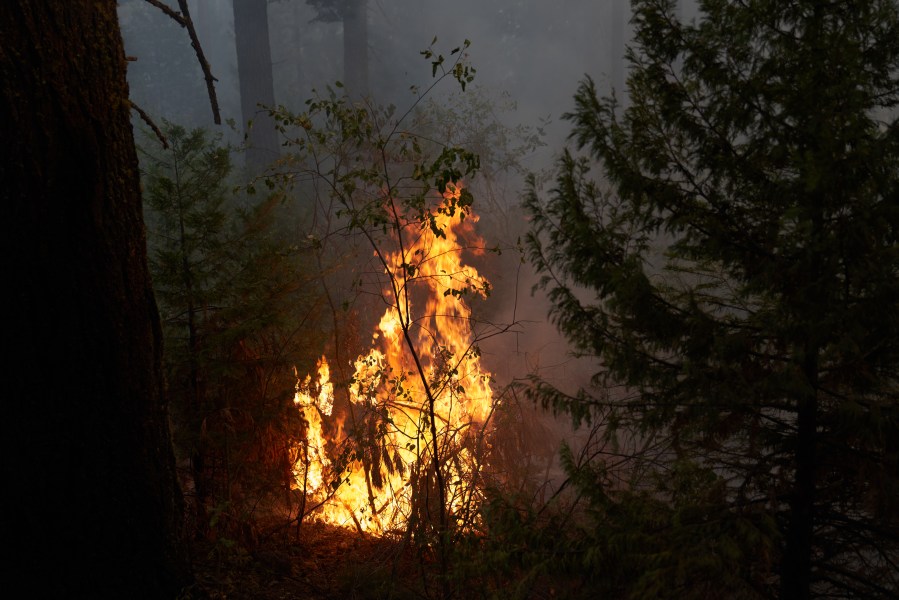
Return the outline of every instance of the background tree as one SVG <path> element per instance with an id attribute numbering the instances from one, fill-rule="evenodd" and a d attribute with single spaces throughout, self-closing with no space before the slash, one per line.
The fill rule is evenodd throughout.
<path id="1" fill-rule="evenodd" d="M 343 27 L 343 44 L 344 78 L 343 83 L 348 93 L 354 97 L 365 97 L 369 93 L 368 70 L 368 0 L 307 0 L 307 4 L 313 6 L 317 13 L 316 20 L 328 22 L 342 21 Z"/>
<path id="2" fill-rule="evenodd" d="M 274 124 L 263 107 L 273 107 L 275 103 L 271 50 L 269 38 L 268 7 L 267 0 L 234 0 L 233 7 L 241 108 L 241 125 L 247 129 L 246 166 L 250 176 L 255 176 L 279 157 L 279 143 Z"/>
<path id="3" fill-rule="evenodd" d="M 643 0 L 634 3 L 635 47 L 630 51 L 629 106 L 623 113 L 612 98 L 599 99 L 590 80 L 577 92 L 573 137 L 586 156 L 563 155 L 556 183 L 545 201 L 533 186 L 527 204 L 534 220 L 529 252 L 552 299 L 554 321 L 580 349 L 600 362 L 594 379 L 604 388 L 569 397 L 537 381 L 534 396 L 581 417 L 605 418 L 609 454 L 629 436 L 652 451 L 634 457 L 626 486 L 599 462 L 576 475 L 597 516 L 588 563 L 599 572 L 625 565 L 616 588 L 636 595 L 809 597 L 814 596 L 895 597 L 899 589 L 897 562 L 899 468 L 897 374 L 899 363 L 899 201 L 899 6 L 894 2 L 702 2 L 699 22 L 683 24 L 670 0 Z"/>
<path id="4" fill-rule="evenodd" d="M 8 348 L 5 373 L 9 396 L 3 423 L 2 474 L 4 480 L 2 537 L 9 550 L 7 586 L 55 597 L 174 597 L 191 578 L 181 531 L 180 493 L 176 482 L 162 382 L 160 327 L 147 269 L 137 164 L 129 121 L 130 112 L 124 55 L 114 0 L 66 2 L 21 2 L 0 4 L 0 125 L 7 138 L 0 155 L 0 177 L 5 214 L 2 227 Z"/>
<path id="5" fill-rule="evenodd" d="M 628 12 L 625 0 L 612 0 L 610 7 L 608 48 L 610 89 L 620 96 L 624 91 L 625 67 L 624 57 L 625 53 L 625 35 L 626 21 L 625 16 Z"/>

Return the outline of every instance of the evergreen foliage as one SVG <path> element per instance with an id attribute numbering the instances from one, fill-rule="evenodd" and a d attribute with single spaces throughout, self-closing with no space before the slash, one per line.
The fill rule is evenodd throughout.
<path id="1" fill-rule="evenodd" d="M 628 434 L 638 441 L 627 484 L 613 483 L 600 463 L 570 471 L 590 499 L 595 518 L 583 560 L 596 573 L 614 574 L 616 595 L 639 597 L 895 597 L 899 590 L 899 405 L 896 392 L 899 354 L 899 124 L 899 7 L 895 1 L 701 1 L 701 18 L 690 24 L 678 21 L 672 0 L 637 0 L 634 4 L 635 45 L 629 52 L 628 107 L 598 95 L 590 79 L 576 93 L 572 138 L 584 155 L 565 152 L 559 162 L 555 187 L 544 195 L 533 180 L 526 203 L 533 220 L 528 249 L 551 300 L 553 320 L 583 354 L 597 357 L 596 388 L 570 396 L 536 381 L 531 395 L 576 417 L 602 421 L 610 450 Z"/>
<path id="2" fill-rule="evenodd" d="M 280 504 L 289 495 L 292 462 L 289 441 L 301 428 L 292 400 L 295 385 L 294 366 L 305 367 L 318 354 L 324 332 L 316 328 L 315 297 L 303 280 L 304 255 L 292 241 L 291 217 L 276 195 L 255 201 L 235 195 L 227 182 L 232 167 L 230 151 L 202 129 L 189 130 L 167 123 L 164 128 L 171 150 L 157 154 L 145 153 L 145 186 L 151 269 L 162 318 L 166 349 L 165 362 L 172 401 L 177 420 L 176 442 L 183 458 L 190 460 L 190 480 L 198 534 L 204 534 L 214 525 L 228 538 L 252 544 L 249 526 L 273 508 L 289 510 Z"/>

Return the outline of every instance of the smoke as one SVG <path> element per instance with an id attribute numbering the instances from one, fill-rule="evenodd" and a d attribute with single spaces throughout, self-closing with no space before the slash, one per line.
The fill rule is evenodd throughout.
<path id="1" fill-rule="evenodd" d="M 591 75 L 605 91 L 612 85 L 620 86 L 621 59 L 628 36 L 626 0 L 564 0 L 560 2 L 544 2 L 459 0 L 451 3 L 434 0 L 368 0 L 368 68 L 370 88 L 376 104 L 396 104 L 401 112 L 418 98 L 410 87 L 424 88 L 432 82 L 431 64 L 419 54 L 437 38 L 435 50 L 448 56 L 451 50 L 470 39 L 467 60 L 478 72 L 469 92 L 510 99 L 509 105 L 492 116 L 510 132 L 520 125 L 541 130 L 540 142 L 516 157 L 516 169 L 485 162 L 485 170 L 493 169 L 489 178 L 470 182 L 475 189 L 475 210 L 483 215 L 477 229 L 488 247 L 504 248 L 502 255 L 488 253 L 478 259 L 477 268 L 488 277 L 495 289 L 491 298 L 474 306 L 477 318 L 509 330 L 480 342 L 485 367 L 493 373 L 498 391 L 535 375 L 569 393 L 587 385 L 597 365 L 574 357 L 567 341 L 548 320 L 550 306 L 540 291 L 531 293 L 537 277 L 521 257 L 519 241 L 528 224 L 520 202 L 525 170 L 547 172 L 570 131 L 561 115 L 573 109 L 572 95 L 585 75 Z M 130 72 L 133 97 L 156 117 L 188 125 L 212 126 L 202 80 L 186 35 L 181 42 L 161 45 L 150 42 L 182 35 L 165 17 L 145 20 L 146 3 L 122 0 L 122 27 L 129 53 L 139 55 Z M 341 23 L 316 21 L 314 9 L 303 0 L 268 2 L 270 38 L 276 103 L 301 111 L 314 88 L 320 91 L 344 77 Z M 207 57 L 218 80 L 217 91 L 225 118 L 241 119 L 232 6 L 227 1 L 191 0 L 191 10 Z M 550 436 L 554 447 L 576 435 L 565 416 L 559 418 L 529 405 L 519 395 L 520 410 Z"/>

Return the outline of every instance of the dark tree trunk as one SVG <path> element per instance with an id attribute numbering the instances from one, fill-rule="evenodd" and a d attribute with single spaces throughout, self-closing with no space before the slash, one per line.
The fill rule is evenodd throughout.
<path id="1" fill-rule="evenodd" d="M 785 600 L 807 600 L 812 598 L 815 505 L 817 501 L 818 439 L 818 423 L 819 363 L 820 345 L 815 342 L 815 331 L 807 331 L 804 336 L 801 367 L 806 386 L 797 399 L 795 441 L 795 470 L 793 488 L 789 502 L 788 520 L 784 533 L 784 552 L 781 562 L 781 582 L 780 599 Z M 828 295 L 817 288 L 823 271 L 820 259 L 817 255 L 812 259 L 808 272 L 810 283 L 806 284 L 809 293 L 804 302 L 809 323 L 817 324 L 825 321 L 820 306 L 829 304 L 820 300 Z M 811 222 L 819 240 L 823 235 L 823 215 L 820 209 Z M 824 206 L 828 202 L 822 201 L 819 206 Z"/>
<path id="2" fill-rule="evenodd" d="M 367 4 L 367 0 L 347 0 L 343 21 L 344 65 L 344 82 L 348 94 L 355 98 L 365 97 L 369 94 L 368 67 Z"/>
<path id="3" fill-rule="evenodd" d="M 275 101 L 266 0 L 233 0 L 235 33 L 242 117 L 244 127 L 252 120 L 253 124 L 248 133 L 249 146 L 246 157 L 247 170 L 251 176 L 261 173 L 265 167 L 279 157 L 279 144 L 274 122 L 260 106 L 274 107 Z"/>
<path id="4" fill-rule="evenodd" d="M 177 484 L 162 385 L 160 325 L 148 275 L 137 162 L 130 123 L 126 67 L 114 0 L 34 0 L 0 3 L 0 126 L 4 139 L 0 159 L 0 190 L 4 291 L 6 392 L 2 422 L 2 499 L 5 589 L 27 589 L 30 596 L 56 597 L 172 598 L 191 579 L 181 525 L 181 498 Z"/>
<path id="5" fill-rule="evenodd" d="M 808 398 L 802 399 L 797 411 L 796 468 L 794 487 L 790 501 L 789 520 L 786 527 L 784 553 L 781 563 L 781 590 L 780 599 L 785 600 L 806 600 L 812 598 L 812 559 L 814 532 L 814 508 L 816 497 L 816 478 L 815 473 L 817 461 L 816 454 L 817 405 L 814 395 L 810 394 Z"/>
<path id="6" fill-rule="evenodd" d="M 795 471 L 784 533 L 784 547 L 781 562 L 780 600 L 808 600 L 813 597 L 813 555 L 814 551 L 818 469 L 818 420 L 822 346 L 817 339 L 822 335 L 820 325 L 827 320 L 825 307 L 834 306 L 837 302 L 824 284 L 827 279 L 823 254 L 817 249 L 827 247 L 824 241 L 829 235 L 825 223 L 824 206 L 836 206 L 836 199 L 822 196 L 809 203 L 812 208 L 809 224 L 810 238 L 808 258 L 804 261 L 803 275 L 808 280 L 793 283 L 800 292 L 795 299 L 795 322 L 807 324 L 793 343 L 803 378 L 803 385 L 795 400 L 796 404 L 795 437 L 792 442 L 795 459 Z M 820 117 L 821 113 L 815 113 L 812 118 L 820 128 L 827 127 L 829 119 Z"/>

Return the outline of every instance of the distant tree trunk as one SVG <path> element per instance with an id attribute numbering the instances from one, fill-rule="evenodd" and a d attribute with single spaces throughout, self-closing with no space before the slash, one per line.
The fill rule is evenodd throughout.
<path id="1" fill-rule="evenodd" d="M 368 64 L 367 5 L 367 0 L 346 0 L 343 22 L 344 62 L 344 82 L 348 94 L 357 98 L 369 95 Z"/>
<path id="2" fill-rule="evenodd" d="M 5 547 L 4 587 L 43 597 L 173 598 L 191 578 L 181 525 L 182 507 L 176 478 L 162 383 L 160 325 L 148 275 L 137 162 L 131 129 L 125 59 L 114 0 L 33 0 L 0 3 L 0 129 L 5 136 L 0 155 L 0 192 L 4 289 L 5 391 L 2 437 L 2 493 L 0 537 Z"/>
<path id="3" fill-rule="evenodd" d="M 290 41 L 295 83 L 292 88 L 292 92 L 295 109 L 300 110 L 306 107 L 302 104 L 308 96 L 310 91 L 307 87 L 307 74 L 303 51 L 303 38 L 304 30 L 308 22 L 307 6 L 299 2 L 295 2 L 291 14 L 292 20 Z"/>
<path id="4" fill-rule="evenodd" d="M 609 45 L 610 76 L 610 86 L 620 100 L 624 101 L 625 75 L 624 71 L 625 61 L 625 34 L 626 20 L 625 16 L 627 0 L 612 0 L 611 7 Z"/>
<path id="5" fill-rule="evenodd" d="M 234 0 L 233 5 L 242 119 L 244 127 L 252 120 L 253 124 L 248 133 L 249 146 L 246 157 L 247 170 L 251 176 L 261 173 L 266 166 L 279 157 L 279 143 L 273 120 L 258 105 L 271 107 L 275 105 L 267 5 L 266 0 Z"/>

